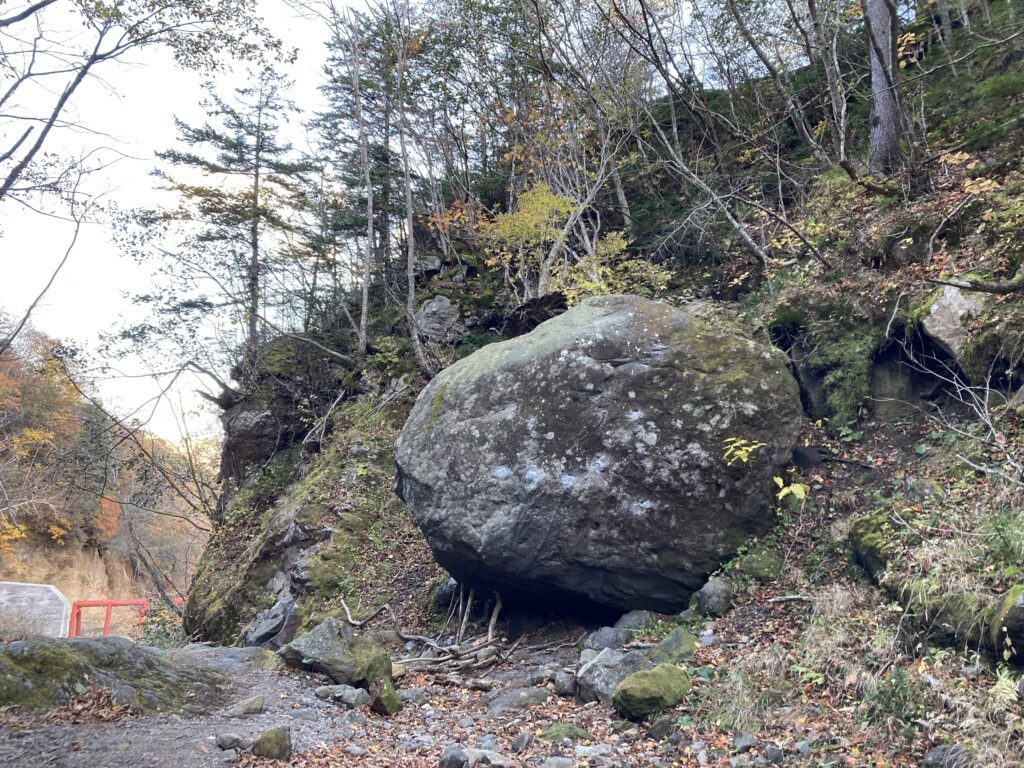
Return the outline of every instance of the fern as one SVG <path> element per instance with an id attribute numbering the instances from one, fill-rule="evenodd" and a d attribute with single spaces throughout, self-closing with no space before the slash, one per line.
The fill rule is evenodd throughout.
<path id="1" fill-rule="evenodd" d="M 991 692 L 992 702 L 993 706 L 1001 710 L 1006 710 L 1016 703 L 1018 699 L 1017 682 L 1009 670 L 1005 665 L 1000 665 L 997 671 L 996 681 L 993 685 Z"/>

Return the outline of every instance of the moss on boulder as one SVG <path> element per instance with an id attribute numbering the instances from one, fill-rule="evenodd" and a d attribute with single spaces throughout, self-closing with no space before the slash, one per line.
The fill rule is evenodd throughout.
<path id="1" fill-rule="evenodd" d="M 697 637 L 685 627 L 675 627 L 664 639 L 644 652 L 649 659 L 656 664 L 677 664 L 693 655 L 699 645 Z"/>
<path id="2" fill-rule="evenodd" d="M 660 664 L 653 669 L 632 674 L 623 680 L 616 689 L 613 695 L 613 706 L 620 715 L 631 720 L 641 720 L 651 715 L 659 713 L 682 702 L 689 693 L 691 686 L 689 676 L 679 667 L 669 664 Z"/>
<path id="3" fill-rule="evenodd" d="M 224 699 L 218 687 L 227 680 L 212 671 L 178 666 L 159 653 L 122 638 L 108 637 L 70 639 L 35 638 L 0 645 L 0 706 L 17 705 L 30 709 L 45 709 L 63 705 L 90 685 L 107 689 L 120 704 L 142 711 L 171 711 L 200 706 L 213 708 Z"/>

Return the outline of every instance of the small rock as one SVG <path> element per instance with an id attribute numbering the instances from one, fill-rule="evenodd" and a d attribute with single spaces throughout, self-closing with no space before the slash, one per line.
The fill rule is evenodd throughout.
<path id="1" fill-rule="evenodd" d="M 555 674 L 554 681 L 554 690 L 557 695 L 563 697 L 572 697 L 576 695 L 577 689 L 577 683 L 576 676 L 570 672 L 560 671 Z"/>
<path id="2" fill-rule="evenodd" d="M 494 751 L 471 749 L 466 749 L 465 752 L 469 760 L 469 767 L 474 768 L 477 766 L 491 766 L 494 768 L 520 768 L 519 763 L 510 759 L 499 753 Z"/>
<path id="3" fill-rule="evenodd" d="M 527 688 L 513 689 L 502 693 L 492 700 L 485 715 L 486 720 L 500 717 L 510 712 L 529 708 L 536 705 L 545 703 L 552 694 L 545 688 Z"/>
<path id="4" fill-rule="evenodd" d="M 356 757 L 360 757 L 367 754 L 367 750 L 361 747 L 354 745 L 349 745 L 343 750 L 345 754 Z"/>
<path id="5" fill-rule="evenodd" d="M 656 719 L 649 728 L 647 734 L 648 738 L 655 741 L 662 741 L 669 738 L 675 731 L 675 723 L 672 717 L 664 716 Z"/>
<path id="6" fill-rule="evenodd" d="M 733 595 L 732 590 L 723 578 L 713 577 L 696 593 L 695 597 L 698 611 L 704 615 L 717 617 L 725 615 L 731 608 Z"/>
<path id="7" fill-rule="evenodd" d="M 959 745 L 941 745 L 930 750 L 925 756 L 923 763 L 923 768 L 969 768 L 975 764 L 972 757 L 966 749 Z"/>
<path id="8" fill-rule="evenodd" d="M 346 685 L 319 686 L 314 693 L 318 698 L 338 702 L 350 709 L 371 704 L 372 698 L 366 690 Z"/>
<path id="9" fill-rule="evenodd" d="M 967 678 L 978 678 L 982 673 L 982 667 L 979 665 L 969 665 L 963 667 L 960 672 L 960 676 Z"/>
<path id="10" fill-rule="evenodd" d="M 573 758 L 561 757 L 549 757 L 541 764 L 540 768 L 575 768 L 576 762 Z"/>
<path id="11" fill-rule="evenodd" d="M 703 647 L 711 647 L 715 642 L 715 635 L 713 630 L 709 628 L 704 628 L 699 634 L 699 639 Z"/>
<path id="12" fill-rule="evenodd" d="M 256 696 L 234 704 L 223 713 L 229 717 L 241 717 L 254 714 L 259 714 L 263 712 L 265 705 L 265 698 L 262 696 Z"/>
<path id="13" fill-rule="evenodd" d="M 587 731 L 577 726 L 567 723 L 553 723 L 546 728 L 540 736 L 540 740 L 553 744 L 559 744 L 566 741 L 573 742 L 578 740 L 589 741 L 594 740 L 594 736 Z"/>
<path id="14" fill-rule="evenodd" d="M 805 740 L 801 740 L 796 743 L 795 746 L 796 751 L 800 753 L 801 756 L 807 757 L 811 755 L 813 750 L 811 743 Z"/>
<path id="15" fill-rule="evenodd" d="M 631 634 L 630 630 L 619 628 L 607 627 L 603 627 L 585 636 L 583 643 L 584 648 L 600 651 L 609 648 L 618 648 L 630 642 Z"/>
<path id="16" fill-rule="evenodd" d="M 468 768 L 469 764 L 469 758 L 465 751 L 457 745 L 449 745 L 443 752 L 438 764 L 438 768 Z"/>
<path id="17" fill-rule="evenodd" d="M 768 743 L 762 747 L 761 752 L 764 758 L 770 763 L 776 765 L 782 765 L 785 758 L 785 756 L 782 750 L 774 744 Z"/>
<path id="18" fill-rule="evenodd" d="M 649 611 L 643 610 L 632 610 L 620 617 L 614 624 L 614 628 L 634 631 L 643 629 L 655 622 L 653 614 Z"/>
<path id="19" fill-rule="evenodd" d="M 510 746 L 510 751 L 517 754 L 527 750 L 532 744 L 534 740 L 534 733 L 528 730 L 520 733 Z"/>
<path id="20" fill-rule="evenodd" d="M 495 752 L 500 749 L 500 745 L 495 736 L 491 734 L 485 734 L 477 738 L 477 748 L 484 751 L 490 751 Z"/>
<path id="21" fill-rule="evenodd" d="M 757 746 L 758 740 L 752 734 L 745 732 L 737 732 L 733 738 L 733 750 L 738 754 L 744 754 Z"/>
<path id="22" fill-rule="evenodd" d="M 289 728 L 279 726 L 263 732 L 258 736 L 254 742 L 251 750 L 254 755 L 282 761 L 290 761 L 292 754 L 291 732 Z"/>
<path id="23" fill-rule="evenodd" d="M 583 649 L 580 654 L 580 658 L 579 662 L 581 667 L 587 664 L 598 656 L 599 652 L 592 649 Z"/>
<path id="24" fill-rule="evenodd" d="M 459 725 L 460 727 L 467 730 L 471 729 L 474 725 L 475 721 L 473 717 L 468 715 L 459 720 Z"/>
<path id="25" fill-rule="evenodd" d="M 223 751 L 218 754 L 217 758 L 219 762 L 228 763 L 234 763 L 238 755 L 237 750 L 232 748 Z"/>
<path id="26" fill-rule="evenodd" d="M 593 745 L 577 745 L 574 750 L 576 756 L 580 758 L 587 759 L 608 756 L 612 751 L 612 746 L 605 744 L 597 744 Z"/>
<path id="27" fill-rule="evenodd" d="M 410 704 L 416 706 L 426 703 L 428 699 L 428 692 L 422 688 L 414 688 L 412 689 L 402 689 L 398 691 L 399 698 L 403 704 Z"/>
<path id="28" fill-rule="evenodd" d="M 215 742 L 217 747 L 222 750 L 231 750 L 236 749 L 242 745 L 243 741 L 242 737 L 233 733 L 224 733 L 216 736 Z"/>

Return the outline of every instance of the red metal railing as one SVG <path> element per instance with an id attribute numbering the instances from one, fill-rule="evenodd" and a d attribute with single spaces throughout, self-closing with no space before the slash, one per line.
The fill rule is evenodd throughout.
<path id="1" fill-rule="evenodd" d="M 140 632 L 150 602 L 146 599 L 129 599 L 125 600 L 91 600 L 77 601 L 72 604 L 70 617 L 68 637 L 72 638 L 82 635 L 82 608 L 105 608 L 105 615 L 102 636 L 108 636 L 110 631 L 113 609 L 117 607 L 133 607 L 138 609 L 138 625 Z"/>
<path id="2" fill-rule="evenodd" d="M 150 600 L 143 598 L 137 599 L 109 600 L 85 600 L 72 603 L 69 625 L 68 637 L 73 638 L 82 635 L 82 608 L 105 608 L 105 614 L 102 635 L 109 636 L 111 626 L 113 609 L 119 607 L 132 607 L 138 609 L 138 630 L 141 635 L 144 620 L 149 608 Z M 174 597 L 172 602 L 179 607 L 184 604 L 184 599 L 180 597 Z"/>

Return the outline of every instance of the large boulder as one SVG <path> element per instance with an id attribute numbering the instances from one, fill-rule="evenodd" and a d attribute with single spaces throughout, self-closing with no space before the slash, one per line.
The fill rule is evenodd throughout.
<path id="1" fill-rule="evenodd" d="M 396 449 L 397 492 L 409 504 L 438 561 L 460 581 L 501 590 L 503 595 L 673 612 L 685 607 L 692 592 L 751 536 L 765 532 L 772 522 L 768 510 L 770 479 L 789 460 L 802 421 L 799 394 L 783 353 L 706 319 L 662 303 L 629 296 L 590 298 L 525 336 L 485 347 L 438 374 L 421 394 L 403 430 Z M 743 462 L 722 457 L 730 438 L 759 444 Z"/>
<path id="2" fill-rule="evenodd" d="M 352 686 L 369 690 L 373 685 L 386 680 L 390 686 L 392 674 L 391 660 L 386 650 L 370 640 L 356 634 L 352 627 L 334 618 L 328 618 L 312 630 L 297 637 L 277 651 L 284 661 L 293 666 L 318 672 L 328 676 L 337 684 Z"/>
<path id="3" fill-rule="evenodd" d="M 228 682 L 227 678 L 204 666 L 180 665 L 171 661 L 163 654 L 123 638 L 104 637 L 67 639 L 35 638 L 0 645 L 0 706 L 16 705 L 31 709 L 47 709 L 65 704 L 92 685 L 107 690 L 119 704 L 143 711 L 205 710 L 218 706 L 224 699 L 222 688 Z"/>

